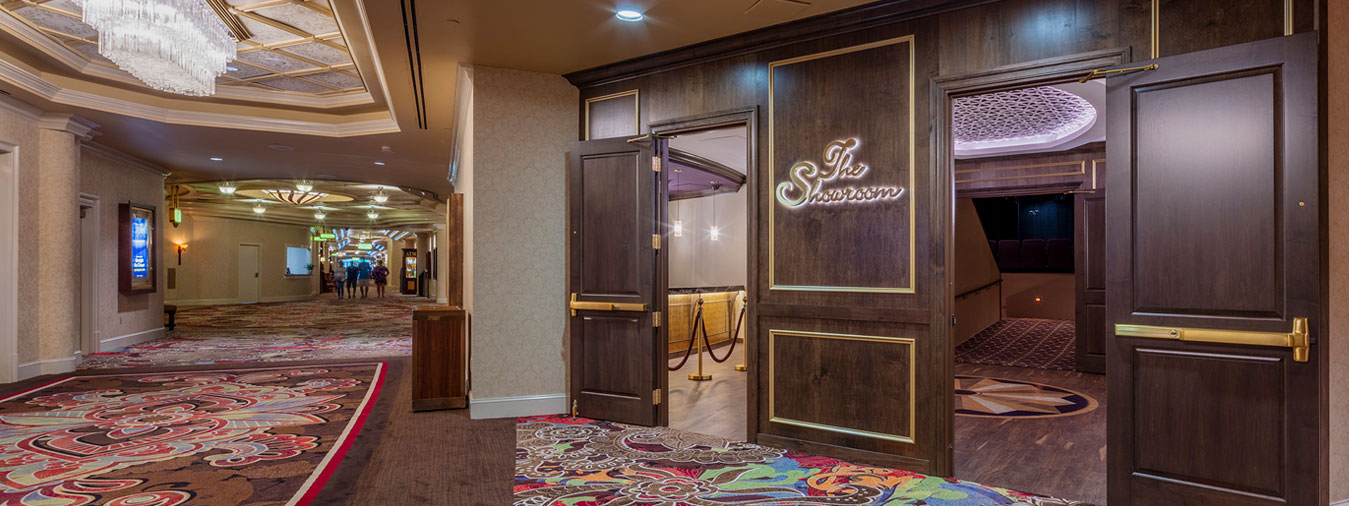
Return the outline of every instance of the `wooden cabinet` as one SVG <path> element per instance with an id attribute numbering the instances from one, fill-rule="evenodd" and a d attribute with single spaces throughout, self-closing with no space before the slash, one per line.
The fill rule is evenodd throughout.
<path id="1" fill-rule="evenodd" d="M 467 404 L 468 386 L 468 351 L 469 319 L 465 309 L 451 306 L 421 306 L 414 310 L 413 347 L 412 360 L 413 366 L 412 407 L 414 411 L 421 411 L 465 408 Z"/>

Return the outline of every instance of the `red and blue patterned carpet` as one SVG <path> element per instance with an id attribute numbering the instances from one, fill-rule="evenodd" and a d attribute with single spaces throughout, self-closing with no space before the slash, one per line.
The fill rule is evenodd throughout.
<path id="1" fill-rule="evenodd" d="M 1038 496 L 972 483 L 856 464 L 666 428 L 631 427 L 615 423 L 557 416 L 518 418 L 515 488 L 516 506 L 583 506 L 866 505 L 906 506 L 1079 505 L 1083 503 Z"/>
<path id="2" fill-rule="evenodd" d="M 426 304 L 428 300 L 410 297 L 390 296 L 385 299 L 338 299 L 330 295 L 298 302 L 194 307 L 180 308 L 177 317 L 177 327 L 163 338 L 130 346 L 117 351 L 87 355 L 79 367 L 83 369 L 99 369 L 340 359 L 406 356 L 411 354 L 411 312 L 417 304 Z"/>

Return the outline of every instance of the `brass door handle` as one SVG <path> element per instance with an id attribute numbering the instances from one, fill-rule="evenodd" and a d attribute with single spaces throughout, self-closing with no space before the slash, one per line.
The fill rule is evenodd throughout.
<path id="1" fill-rule="evenodd" d="M 576 316 L 578 310 L 599 311 L 647 312 L 650 308 L 649 304 L 640 303 L 591 302 L 578 300 L 578 294 L 572 292 L 569 307 L 571 316 Z"/>
<path id="2" fill-rule="evenodd" d="M 1227 330 L 1123 324 L 1115 324 L 1115 334 L 1119 336 L 1176 340 L 1181 341 L 1283 347 L 1292 348 L 1294 361 L 1304 363 L 1309 361 L 1310 340 L 1308 318 L 1298 317 L 1293 320 L 1293 330 L 1289 333 Z"/>

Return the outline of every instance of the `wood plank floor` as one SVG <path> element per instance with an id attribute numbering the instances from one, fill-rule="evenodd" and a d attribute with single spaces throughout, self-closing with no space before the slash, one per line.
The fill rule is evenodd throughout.
<path id="1" fill-rule="evenodd" d="M 1106 498 L 1106 378 L 1102 375 L 984 365 L 956 364 L 956 374 L 1029 381 L 1066 388 L 1095 398 L 1100 404 L 1095 410 L 1082 415 L 1040 419 L 955 417 L 955 478 L 1024 491 L 1104 505 Z"/>
<path id="2" fill-rule="evenodd" d="M 669 396 L 670 428 L 718 436 L 731 440 L 742 441 L 746 439 L 747 373 L 734 370 L 734 364 L 739 363 L 743 348 L 738 344 L 732 357 L 720 365 L 703 354 L 704 372 L 714 376 L 710 381 L 691 381 L 687 376 L 697 370 L 697 356 L 691 356 L 688 361 L 680 370 L 669 372 Z M 724 346 L 713 350 L 720 356 L 728 352 Z M 671 367 L 678 363 L 678 359 L 668 362 Z"/>

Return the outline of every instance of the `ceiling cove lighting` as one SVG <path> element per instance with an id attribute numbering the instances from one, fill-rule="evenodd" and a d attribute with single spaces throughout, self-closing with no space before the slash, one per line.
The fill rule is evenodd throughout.
<path id="1" fill-rule="evenodd" d="M 234 194 L 238 187 L 231 183 L 225 182 L 218 185 L 219 192 L 223 194 L 230 195 Z"/>
<path id="2" fill-rule="evenodd" d="M 269 189 L 261 191 L 272 198 L 279 201 L 295 205 L 307 205 L 318 201 L 328 196 L 328 194 L 320 192 L 305 192 L 296 190 L 284 189 Z"/>
<path id="3" fill-rule="evenodd" d="M 638 11 L 629 9 L 623 9 L 616 12 L 616 17 L 620 20 L 627 22 L 636 22 L 644 19 L 644 14 Z"/>

